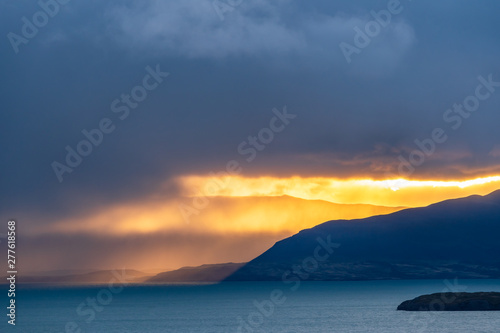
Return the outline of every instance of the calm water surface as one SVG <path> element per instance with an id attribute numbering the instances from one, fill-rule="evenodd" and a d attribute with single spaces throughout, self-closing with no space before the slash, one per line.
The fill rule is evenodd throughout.
<path id="1" fill-rule="evenodd" d="M 3 322 L 1 331 L 34 333 L 53 332 L 153 333 L 158 332 L 271 332 L 279 333 L 326 332 L 392 333 L 413 332 L 466 333 L 477 332 L 500 333 L 500 312 L 438 312 L 415 313 L 396 311 L 396 307 L 403 301 L 424 294 L 443 291 L 448 287 L 443 280 L 421 281 L 333 282 L 303 282 L 297 290 L 291 291 L 292 285 L 279 282 L 243 283 L 226 283 L 215 285 L 153 286 L 131 286 L 111 292 L 106 287 L 45 287 L 21 286 L 17 295 L 17 326 L 12 330 Z M 469 291 L 500 291 L 500 280 L 459 280 L 457 284 Z M 92 303 L 99 295 L 99 302 Z"/>

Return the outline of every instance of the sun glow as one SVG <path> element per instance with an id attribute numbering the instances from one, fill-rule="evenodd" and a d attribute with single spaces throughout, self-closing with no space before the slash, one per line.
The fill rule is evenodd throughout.
<path id="1" fill-rule="evenodd" d="M 459 181 L 451 181 L 392 179 L 384 180 L 360 179 L 335 179 L 322 177 L 306 178 L 297 177 L 285 178 L 262 177 L 256 178 L 232 177 L 214 178 L 202 176 L 185 176 L 177 180 L 182 193 L 178 198 L 171 198 L 126 202 L 87 212 L 83 215 L 53 222 L 52 228 L 40 230 L 31 229 L 31 232 L 96 233 L 119 235 L 134 234 L 148 234 L 160 232 L 175 233 L 245 234 L 252 233 L 282 233 L 293 234 L 303 229 L 312 227 L 323 222 L 336 219 L 354 219 L 395 212 L 404 208 L 423 206 L 444 200 L 477 194 L 484 195 L 500 188 L 500 176 L 495 176 Z"/>
<path id="2" fill-rule="evenodd" d="M 229 176 L 216 179 L 202 176 L 187 176 L 179 179 L 186 195 L 201 196 L 247 197 L 256 196 L 281 196 L 286 195 L 309 200 L 323 200 L 335 203 L 350 204 L 368 204 L 386 206 L 400 206 L 411 207 L 424 206 L 443 200 L 477 194 L 484 195 L 500 188 L 500 176 L 494 176 L 457 181 L 421 180 L 393 179 L 383 180 L 361 179 L 336 179 L 320 177 L 303 178 L 299 177 L 283 178 L 264 177 L 254 178 L 248 178 Z"/>
<path id="3" fill-rule="evenodd" d="M 389 188 L 394 190 L 398 190 L 402 188 L 415 187 L 431 187 L 435 188 L 440 187 L 454 187 L 464 189 L 469 187 L 487 184 L 496 182 L 500 182 L 500 176 L 490 176 L 492 177 L 487 177 L 468 180 L 462 181 L 415 181 L 403 179 L 399 179 L 378 181 L 361 181 L 367 184 L 372 185 L 377 182 L 381 184 L 384 188 Z"/>

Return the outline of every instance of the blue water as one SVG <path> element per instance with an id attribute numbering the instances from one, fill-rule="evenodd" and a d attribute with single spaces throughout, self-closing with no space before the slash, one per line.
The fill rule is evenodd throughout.
<path id="1" fill-rule="evenodd" d="M 422 332 L 456 333 L 487 332 L 500 333 L 500 312 L 421 312 L 417 313 L 396 311 L 396 307 L 403 301 L 424 294 L 447 290 L 446 282 L 435 280 L 422 281 L 334 282 L 304 282 L 293 292 L 291 286 L 281 283 L 225 283 L 216 285 L 152 286 L 129 286 L 111 293 L 107 287 L 68 287 L 48 288 L 20 286 L 17 295 L 17 309 L 16 328 L 10 327 L 5 322 L 0 324 L 0 331 L 36 333 L 91 332 L 119 333 L 156 332 L 271 332 L 275 333 L 328 332 L 379 332 L 383 333 Z M 500 291 L 500 280 L 462 280 L 457 283 L 468 291 Z M 99 296 L 95 309 L 86 303 L 87 299 L 95 299 Z M 254 302 L 265 304 L 259 312 Z M 274 289 L 273 299 L 276 303 L 271 302 L 271 293 Z M 76 311 L 80 305 L 80 315 Z"/>

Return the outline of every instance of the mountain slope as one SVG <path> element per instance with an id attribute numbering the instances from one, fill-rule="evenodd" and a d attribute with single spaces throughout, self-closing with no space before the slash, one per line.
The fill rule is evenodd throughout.
<path id="1" fill-rule="evenodd" d="M 272 248 L 253 260 L 225 280 L 231 281 L 244 280 L 281 280 L 286 271 L 285 279 L 295 276 L 303 280 L 358 280 L 381 279 L 460 278 L 500 278 L 500 190 L 485 196 L 474 196 L 446 201 L 421 208 L 406 209 L 392 214 L 355 220 L 340 220 L 327 222 L 310 229 L 304 230 L 293 236 L 276 243 Z M 302 265 L 304 258 L 313 257 L 318 244 L 318 237 L 324 242 L 337 243 L 341 246 L 324 261 L 319 263 L 317 268 L 309 259 L 307 268 L 310 272 L 304 270 L 294 273 L 293 265 Z"/>
<path id="2" fill-rule="evenodd" d="M 167 283 L 190 282 L 218 282 L 223 280 L 242 267 L 245 263 L 226 263 L 224 264 L 209 264 L 196 267 L 184 267 L 177 270 L 170 271 L 161 273 L 146 280 L 147 283 Z"/>

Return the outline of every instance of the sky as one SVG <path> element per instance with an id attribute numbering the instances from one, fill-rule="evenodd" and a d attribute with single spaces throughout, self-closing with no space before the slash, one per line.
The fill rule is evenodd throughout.
<path id="1" fill-rule="evenodd" d="M 474 194 L 483 195 L 500 188 L 500 140 L 498 136 L 500 90 L 498 1 L 443 0 L 439 1 L 298 1 L 294 0 L 184 1 L 15 1 L 2 0 L 0 14 L 0 88 L 1 188 L 0 219 L 17 219 L 25 270 L 121 267 L 140 268 L 167 268 L 231 261 L 240 262 L 252 259 L 281 238 L 330 219 L 363 217 Z M 336 204 L 353 205 L 341 210 Z"/>

